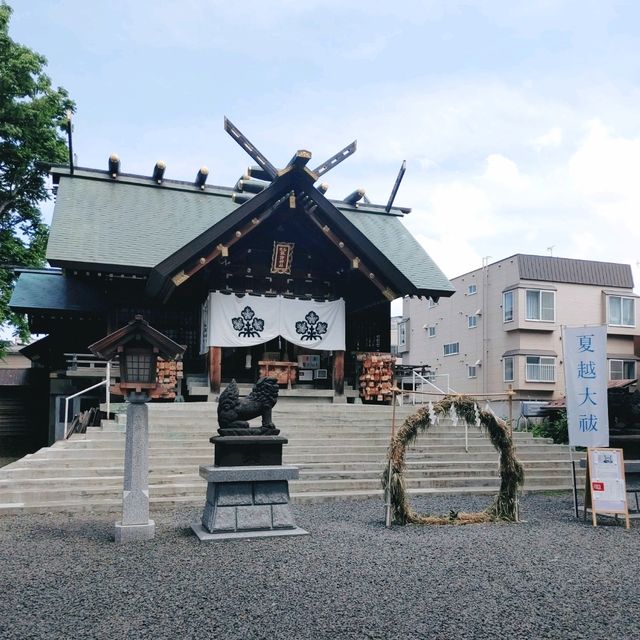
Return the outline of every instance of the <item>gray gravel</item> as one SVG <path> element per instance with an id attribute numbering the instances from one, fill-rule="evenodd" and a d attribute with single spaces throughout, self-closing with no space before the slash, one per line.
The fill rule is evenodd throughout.
<path id="1" fill-rule="evenodd" d="M 199 517 L 199 508 L 154 510 L 156 539 L 135 545 L 117 546 L 112 542 L 114 514 L 65 514 L 0 516 L 0 638 L 107 638 L 342 639 L 465 638 L 558 639 L 640 638 L 640 588 L 639 579 L 640 523 L 634 521 L 630 532 L 614 524 L 595 528 L 573 519 L 570 495 L 523 497 L 524 524 L 383 528 L 383 506 L 377 501 L 295 506 L 297 523 L 311 532 L 312 536 L 200 544 L 187 525 Z M 450 509 L 473 510 L 485 506 L 487 497 L 452 497 L 415 500 L 415 509 L 446 514 Z"/>

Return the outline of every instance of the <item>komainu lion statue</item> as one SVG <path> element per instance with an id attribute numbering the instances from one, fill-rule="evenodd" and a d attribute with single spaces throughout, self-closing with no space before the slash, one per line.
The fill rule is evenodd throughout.
<path id="1" fill-rule="evenodd" d="M 277 435 L 279 431 L 272 422 L 272 409 L 277 402 L 279 390 L 277 380 L 269 377 L 262 377 L 255 384 L 250 394 L 244 398 L 240 398 L 238 387 L 235 380 L 231 382 L 219 397 L 218 406 L 218 421 L 219 425 L 218 434 L 223 435 Z M 262 416 L 262 427 L 250 427 L 248 420 Z"/>

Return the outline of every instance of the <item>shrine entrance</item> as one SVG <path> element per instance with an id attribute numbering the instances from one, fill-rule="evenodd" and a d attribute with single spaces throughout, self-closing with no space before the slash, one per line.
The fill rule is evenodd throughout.
<path id="1" fill-rule="evenodd" d="M 253 383 L 262 375 L 266 373 L 265 368 L 269 368 L 268 375 L 273 375 L 284 368 L 280 363 L 288 363 L 296 378 L 291 381 L 293 386 L 303 388 L 326 389 L 331 388 L 333 377 L 333 353 L 329 351 L 312 351 L 298 346 L 282 338 L 278 337 L 263 344 L 249 347 L 238 347 L 222 348 L 221 361 L 221 380 L 224 385 L 234 379 L 239 383 Z M 288 383 L 280 381 L 283 385 Z"/>

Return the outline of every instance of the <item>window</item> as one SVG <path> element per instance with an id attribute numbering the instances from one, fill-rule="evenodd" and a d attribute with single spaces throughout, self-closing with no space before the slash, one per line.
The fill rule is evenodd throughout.
<path id="1" fill-rule="evenodd" d="M 469 295 L 473 295 L 477 293 L 477 285 L 475 284 L 470 284 L 469 286 L 468 284 L 467 293 Z"/>
<path id="2" fill-rule="evenodd" d="M 555 322 L 555 291 L 533 290 L 526 290 L 526 320 Z"/>
<path id="3" fill-rule="evenodd" d="M 514 360 L 512 356 L 503 358 L 503 380 L 506 382 L 512 382 L 514 379 Z"/>
<path id="4" fill-rule="evenodd" d="M 446 356 L 455 355 L 459 353 L 459 342 L 456 342 L 452 343 L 444 344 L 443 347 L 444 356 Z"/>
<path id="5" fill-rule="evenodd" d="M 634 360 L 618 360 L 609 360 L 609 380 L 630 380 L 636 378 L 636 364 Z"/>
<path id="6" fill-rule="evenodd" d="M 477 322 L 478 316 L 474 314 L 475 315 L 472 315 L 468 316 L 468 327 L 469 329 L 478 327 L 477 326 Z"/>
<path id="7" fill-rule="evenodd" d="M 428 326 L 427 329 L 427 333 L 429 338 L 432 338 L 436 336 L 436 327 L 434 326 Z"/>
<path id="8" fill-rule="evenodd" d="M 503 322 L 508 322 L 513 321 L 514 317 L 513 291 L 508 291 L 503 293 Z"/>
<path id="9" fill-rule="evenodd" d="M 475 366 L 468 366 L 468 373 L 467 377 L 470 378 L 476 378 L 477 376 L 477 367 Z"/>
<path id="10" fill-rule="evenodd" d="M 555 358 L 551 357 L 531 356 L 527 356 L 526 361 L 526 369 L 525 380 L 529 382 L 555 382 Z"/>
<path id="11" fill-rule="evenodd" d="M 608 296 L 608 324 L 614 326 L 626 326 L 635 327 L 635 298 L 618 296 Z"/>

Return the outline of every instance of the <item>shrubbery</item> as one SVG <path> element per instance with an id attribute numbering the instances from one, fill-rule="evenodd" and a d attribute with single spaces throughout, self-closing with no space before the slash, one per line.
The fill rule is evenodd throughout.
<path id="1" fill-rule="evenodd" d="M 552 438 L 555 444 L 568 444 L 568 426 L 566 412 L 562 412 L 550 417 L 544 418 L 540 423 L 533 426 L 532 431 L 535 437 L 541 437 Z"/>

